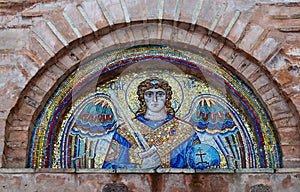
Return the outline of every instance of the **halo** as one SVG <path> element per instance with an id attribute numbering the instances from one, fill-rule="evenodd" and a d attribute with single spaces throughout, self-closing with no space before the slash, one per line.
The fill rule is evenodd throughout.
<path id="1" fill-rule="evenodd" d="M 139 103 L 137 93 L 137 88 L 140 83 L 145 80 L 150 78 L 157 77 L 165 80 L 168 82 L 172 89 L 173 95 L 172 93 L 171 105 L 176 113 L 180 108 L 184 99 L 184 95 L 182 87 L 178 80 L 177 80 L 175 76 L 168 72 L 162 71 L 149 71 L 137 75 L 130 81 L 126 89 L 125 93 L 125 97 L 126 103 L 128 106 L 131 112 L 135 114 L 136 112 L 139 108 Z"/>

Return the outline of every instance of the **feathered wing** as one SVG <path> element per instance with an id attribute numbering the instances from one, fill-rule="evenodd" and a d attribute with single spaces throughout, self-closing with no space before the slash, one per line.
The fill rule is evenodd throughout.
<path id="1" fill-rule="evenodd" d="M 190 112 L 184 119 L 194 125 L 197 133 L 202 143 L 198 146 L 194 156 L 197 156 L 198 160 L 194 160 L 198 162 L 196 167 L 201 169 L 213 167 L 232 168 L 247 168 L 256 167 L 256 155 L 253 140 L 249 131 L 235 109 L 227 102 L 219 96 L 208 94 L 203 94 L 196 97 L 192 103 Z"/>
<path id="2" fill-rule="evenodd" d="M 85 98 L 79 105 L 77 105 L 68 120 L 64 128 L 64 132 L 62 136 L 60 158 L 60 167 L 67 168 L 101 168 L 111 141 L 112 136 L 117 126 L 117 118 L 114 104 L 108 96 L 104 94 L 98 93 Z"/>

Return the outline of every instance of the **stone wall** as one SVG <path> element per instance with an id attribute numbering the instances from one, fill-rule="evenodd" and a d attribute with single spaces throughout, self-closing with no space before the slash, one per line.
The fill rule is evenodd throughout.
<path id="1" fill-rule="evenodd" d="M 165 170 L 161 171 L 157 170 L 158 173 L 143 173 L 131 172 L 119 170 L 108 171 L 74 170 L 57 170 L 39 169 L 35 170 L 27 169 L 2 169 L 0 172 L 0 185 L 1 191 L 47 191 L 51 192 L 58 191 L 84 191 L 88 192 L 93 191 L 102 192 L 115 191 L 124 192 L 135 191 L 137 192 L 142 191 L 146 192 L 167 191 L 177 192 L 182 191 L 192 192 L 197 191 L 214 191 L 225 192 L 229 191 L 236 192 L 244 191 L 259 192 L 265 191 L 292 192 L 299 191 L 300 187 L 299 170 L 283 169 L 276 173 L 272 170 L 259 170 L 248 172 L 245 170 L 236 172 L 227 170 L 209 171 L 195 173 L 185 170 Z"/>
<path id="2" fill-rule="evenodd" d="M 26 167 L 28 147 L 34 122 L 45 102 L 59 83 L 75 67 L 101 53 L 118 48 L 146 44 L 163 44 L 171 46 L 183 47 L 189 50 L 209 52 L 216 60 L 222 62 L 251 87 L 262 101 L 268 112 L 276 128 L 282 151 L 283 168 L 300 168 L 300 139 L 299 126 L 300 104 L 300 39 L 299 34 L 300 28 L 299 3 L 288 1 L 269 1 L 215 0 L 213 4 L 207 0 L 143 0 L 139 1 L 121 0 L 106 1 L 96 0 L 72 0 L 58 1 L 46 0 L 40 1 L 36 0 L 24 1 L 0 1 L 0 40 L 0 145 L 0 167 L 13 168 L 22 168 Z M 270 174 L 275 180 L 293 181 L 299 174 Z M 1 173 L 4 180 L 11 181 L 21 175 Z M 25 174 L 30 182 L 32 177 L 37 178 L 38 173 Z M 77 177 L 71 174 L 66 174 L 62 178 L 69 178 L 68 182 Z M 235 182 L 242 182 L 242 176 L 233 176 Z M 260 173 L 256 176 L 246 174 L 245 177 L 264 178 Z M 125 177 L 145 177 L 141 175 L 125 175 Z M 283 182 L 281 186 L 290 185 Z M 230 174 L 228 180 L 233 179 Z"/>

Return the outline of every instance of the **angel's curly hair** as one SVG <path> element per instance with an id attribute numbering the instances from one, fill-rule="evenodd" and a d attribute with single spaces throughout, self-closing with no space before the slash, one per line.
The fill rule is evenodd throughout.
<path id="1" fill-rule="evenodd" d="M 173 116 L 175 115 L 175 111 L 174 110 L 171 106 L 172 93 L 172 89 L 168 82 L 162 79 L 160 79 L 156 77 L 148 79 L 147 79 L 141 82 L 138 87 L 137 93 L 139 102 L 140 102 L 140 107 L 136 113 L 136 116 L 138 116 L 146 113 L 147 108 L 146 103 L 144 97 L 145 92 L 150 89 L 153 88 L 162 88 L 166 93 L 166 100 L 165 105 L 167 113 L 168 113 Z"/>

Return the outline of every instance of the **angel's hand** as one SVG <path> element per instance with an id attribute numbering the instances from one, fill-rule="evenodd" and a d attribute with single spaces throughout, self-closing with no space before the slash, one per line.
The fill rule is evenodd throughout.
<path id="1" fill-rule="evenodd" d="M 144 158 L 143 158 L 141 166 L 142 169 L 153 169 L 158 168 L 161 164 L 161 160 L 159 154 L 156 152 L 155 152 L 150 155 Z"/>

